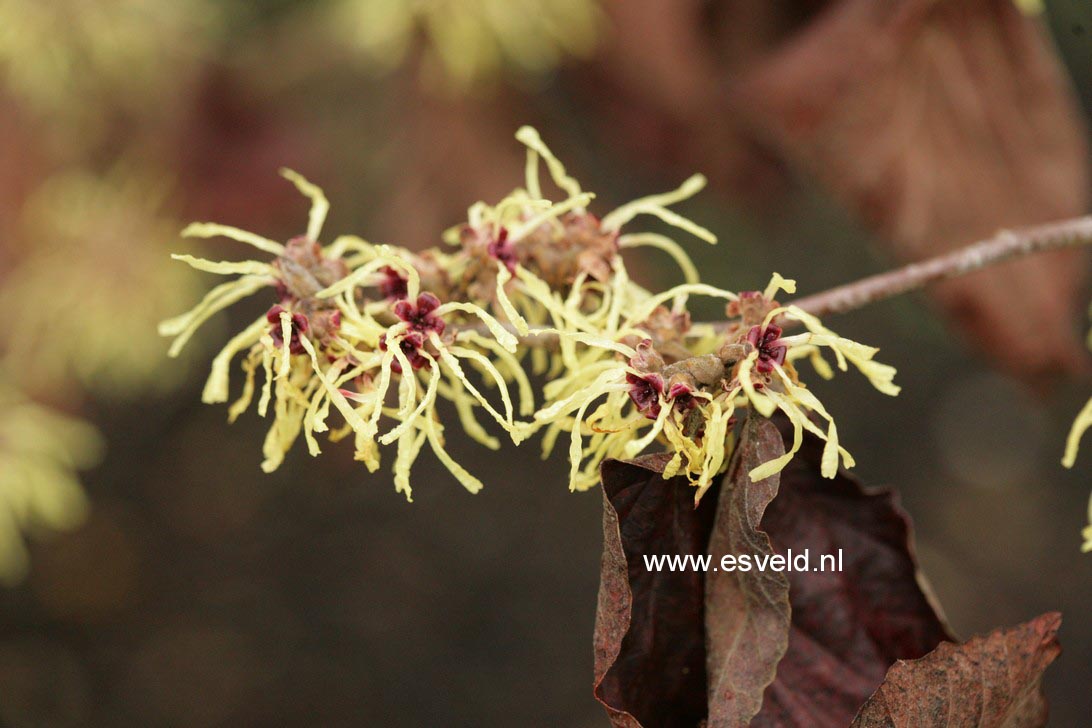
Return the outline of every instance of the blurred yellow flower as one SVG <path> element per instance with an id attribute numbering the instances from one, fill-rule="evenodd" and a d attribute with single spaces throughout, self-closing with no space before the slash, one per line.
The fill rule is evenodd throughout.
<path id="1" fill-rule="evenodd" d="M 95 465 L 101 456 L 102 442 L 96 430 L 88 424 L 34 403 L 15 390 L 0 384 L 0 583 L 11 585 L 23 576 L 27 567 L 27 555 L 23 540 L 25 533 L 72 528 L 81 522 L 87 510 L 86 499 L 76 475 L 76 471 Z"/>
<path id="2" fill-rule="evenodd" d="M 67 171 L 50 179 L 38 189 L 24 207 L 15 268 L 1 279 L 0 308 L 10 313 L 0 343 L 0 351 L 20 365 L 12 371 L 29 391 L 63 390 L 66 382 L 74 379 L 82 388 L 113 396 L 132 395 L 172 383 L 154 327 L 177 299 L 195 295 L 200 284 L 193 272 L 171 265 L 165 253 L 166 242 L 176 239 L 178 224 L 159 212 L 169 187 L 153 176 L 121 166 L 104 177 L 81 171 Z"/>
<path id="3" fill-rule="evenodd" d="M 161 82 L 166 78 L 177 85 L 183 67 L 192 62 L 209 42 L 210 29 L 215 27 L 215 6 L 206 0 L 172 0 L 161 2 L 146 0 L 0 0 L 0 67 L 13 94 L 35 112 L 56 121 L 58 116 L 80 123 L 80 131 L 68 141 L 86 138 L 100 120 L 94 117 L 107 105 L 143 112 L 162 110 L 175 94 L 162 95 Z"/>
<path id="4" fill-rule="evenodd" d="M 1013 0 L 1014 5 L 1024 14 L 1030 16 L 1036 16 L 1042 14 L 1045 10 L 1045 4 L 1044 0 Z"/>
<path id="5" fill-rule="evenodd" d="M 457 91 L 496 77 L 511 68 L 528 75 L 542 74 L 557 67 L 565 56 L 586 57 L 592 52 L 603 23 L 602 13 L 597 0 L 343 0 L 336 8 L 334 19 L 339 31 L 381 69 L 392 69 L 404 61 L 419 34 L 424 40 L 424 70 L 428 79 L 438 85 L 451 84 Z"/>

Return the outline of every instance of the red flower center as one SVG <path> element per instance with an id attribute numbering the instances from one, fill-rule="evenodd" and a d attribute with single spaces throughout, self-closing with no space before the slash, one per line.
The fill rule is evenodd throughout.
<path id="1" fill-rule="evenodd" d="M 664 380 L 659 374 L 651 373 L 642 377 L 631 373 L 626 373 L 626 381 L 630 385 L 628 394 L 640 412 L 650 419 L 655 419 L 660 415 L 661 407 L 659 399 L 664 390 Z"/>
<path id="2" fill-rule="evenodd" d="M 289 351 L 293 354 L 303 354 L 305 350 L 300 340 L 300 336 L 309 330 L 309 322 L 307 317 L 300 313 L 293 313 L 291 317 L 291 334 L 289 344 Z M 279 305 L 275 305 L 267 311 L 266 319 L 271 325 L 270 334 L 277 348 L 283 347 L 284 343 L 281 320 L 281 315 L 286 309 Z"/>
<path id="3" fill-rule="evenodd" d="M 408 360 L 413 370 L 430 367 L 429 360 L 422 354 L 421 350 L 425 343 L 424 337 L 419 332 L 409 332 L 399 340 L 399 348 Z M 404 371 L 399 360 L 396 358 L 391 361 L 391 371 L 400 374 Z M 380 336 L 379 347 L 381 351 L 388 351 L 387 334 Z"/>
<path id="4" fill-rule="evenodd" d="M 399 319 L 407 324 L 410 330 L 422 333 L 434 332 L 441 335 L 445 328 L 445 322 L 433 312 L 441 305 L 440 299 L 430 292 L 423 292 L 417 297 L 416 304 L 403 300 L 396 302 L 393 307 L 393 312 Z"/>
<path id="5" fill-rule="evenodd" d="M 390 266 L 386 266 L 380 270 L 384 277 L 378 285 L 379 292 L 384 297 L 391 300 L 402 300 L 407 298 L 408 294 L 408 280 L 400 274 L 397 270 Z"/>
<path id="6" fill-rule="evenodd" d="M 780 366 L 785 362 L 788 346 L 781 341 L 782 328 L 774 324 L 770 324 L 764 330 L 759 326 L 752 327 L 748 333 L 747 340 L 758 352 L 758 358 L 755 367 L 759 372 L 768 373 L 774 370 L 775 366 Z"/>
<path id="7" fill-rule="evenodd" d="M 519 260 L 515 246 L 508 241 L 508 232 L 506 228 L 502 227 L 498 231 L 497 235 L 489 244 L 487 250 L 488 254 L 492 257 L 503 263 L 508 269 L 510 273 L 514 273 Z"/>

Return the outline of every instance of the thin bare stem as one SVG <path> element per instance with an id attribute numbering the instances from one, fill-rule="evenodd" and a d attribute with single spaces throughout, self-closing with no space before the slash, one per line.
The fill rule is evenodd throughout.
<path id="1" fill-rule="evenodd" d="M 994 236 L 955 251 L 880 274 L 872 276 L 793 301 L 795 305 L 819 317 L 856 310 L 870 304 L 920 289 L 932 283 L 965 275 L 995 265 L 1034 254 L 1065 248 L 1092 244 L 1092 215 L 1015 230 L 1003 230 Z"/>

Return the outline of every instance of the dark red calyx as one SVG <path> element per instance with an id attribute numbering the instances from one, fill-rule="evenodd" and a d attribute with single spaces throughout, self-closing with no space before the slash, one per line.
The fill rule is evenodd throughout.
<path id="1" fill-rule="evenodd" d="M 671 385 L 668 391 L 668 399 L 672 401 L 674 406 L 678 411 L 683 412 L 693 409 L 697 405 L 697 401 L 693 394 L 693 389 L 685 383 L 678 382 Z"/>
<path id="2" fill-rule="evenodd" d="M 758 357 L 755 367 L 759 372 L 768 373 L 773 371 L 775 367 L 784 364 L 787 352 L 787 345 L 781 341 L 782 328 L 774 324 L 770 324 L 763 329 L 759 326 L 752 327 L 747 335 L 747 340 L 758 352 Z"/>
<path id="3" fill-rule="evenodd" d="M 500 227 L 497 232 L 496 236 L 489 242 L 487 249 L 488 254 L 495 259 L 501 262 L 506 266 L 510 273 L 514 273 L 519 260 L 515 246 L 508 239 L 508 231 L 505 227 Z"/>
<path id="4" fill-rule="evenodd" d="M 661 412 L 660 397 L 664 390 L 664 380 L 659 374 L 651 373 L 643 376 L 627 373 L 626 380 L 629 385 L 628 394 L 640 412 L 650 419 L 656 419 Z"/>
<path id="5" fill-rule="evenodd" d="M 445 329 L 445 322 L 433 312 L 441 305 L 440 299 L 430 292 L 422 292 L 417 298 L 415 304 L 405 300 L 397 301 L 393 307 L 393 312 L 399 319 L 407 324 L 410 330 L 422 333 L 434 332 L 441 335 Z"/>
<path id="6" fill-rule="evenodd" d="M 408 294 L 408 279 L 404 277 L 401 273 L 391 266 L 384 266 L 379 272 L 384 276 L 378 285 L 379 292 L 382 296 L 390 300 L 403 300 L 407 298 Z"/>
<path id="7" fill-rule="evenodd" d="M 291 313 L 291 335 L 289 343 L 289 351 L 293 354 L 302 354 L 306 352 L 300 340 L 301 335 L 306 334 L 309 329 L 308 317 L 300 313 Z M 266 313 L 266 319 L 271 325 L 270 334 L 277 348 L 283 347 L 284 343 L 281 320 L 281 315 L 286 309 L 279 305 L 275 305 Z"/>
<path id="8" fill-rule="evenodd" d="M 421 350 L 425 343 L 423 335 L 417 332 L 408 332 L 399 341 L 399 348 L 408 360 L 413 370 L 430 367 L 429 360 L 423 354 Z M 402 363 L 395 357 L 391 363 L 391 370 L 400 375 L 403 371 Z M 388 351 L 387 335 L 380 336 L 379 347 L 381 351 Z"/>

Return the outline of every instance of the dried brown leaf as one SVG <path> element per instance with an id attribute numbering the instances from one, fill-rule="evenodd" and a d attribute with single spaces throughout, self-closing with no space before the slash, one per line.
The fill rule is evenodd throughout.
<path id="1" fill-rule="evenodd" d="M 746 726 L 761 708 L 764 689 L 774 680 L 778 664 L 788 647 L 790 622 L 789 579 L 777 570 L 713 570 L 706 575 L 706 603 L 707 667 L 709 683 L 709 726 Z M 765 510 L 778 493 L 779 477 L 775 475 L 756 483 L 748 476 L 750 470 L 785 453 L 782 437 L 776 426 L 766 418 L 750 417 L 745 424 L 741 441 L 718 500 L 716 519 L 709 545 L 709 553 L 718 564 L 725 555 L 773 556 L 773 552 L 768 535 L 759 529 Z"/>
<path id="2" fill-rule="evenodd" d="M 834 480 L 820 477 L 821 442 L 808 436 L 800 453 L 780 475 L 752 484 L 747 473 L 754 467 L 783 453 L 788 425 L 751 417 L 744 427 L 740 443 L 721 494 L 709 551 L 716 566 L 724 555 L 749 555 L 755 560 L 777 554 L 800 569 L 806 557 L 809 568 L 817 570 L 822 554 L 840 555 L 842 570 L 760 571 L 756 570 L 710 571 L 706 583 L 706 616 L 709 692 L 709 726 L 845 726 L 881 682 L 889 666 L 899 659 L 920 657 L 950 636 L 922 587 L 911 544 L 908 520 L 887 491 L 867 491 L 843 471 Z"/>
<path id="3" fill-rule="evenodd" d="M 664 456 L 652 456 L 632 461 L 607 460 L 602 467 L 604 507 L 604 548 L 595 632 L 595 695 L 605 706 L 614 726 L 695 726 L 706 716 L 702 573 L 691 571 L 647 571 L 641 555 L 682 554 L 704 555 L 713 519 L 713 498 L 705 498 L 697 509 L 693 505 L 693 491 L 684 478 L 663 479 Z"/>
<path id="4" fill-rule="evenodd" d="M 783 453 L 790 428 L 784 422 L 752 417 L 746 422 L 725 483 L 693 509 L 685 479 L 662 480 L 665 455 L 604 463 L 604 549 L 595 641 L 596 693 L 616 726 L 709 726 L 846 726 L 881 686 L 907 661 L 960 648 L 937 646 L 953 639 L 928 594 L 914 556 L 909 522 L 890 491 L 866 489 L 843 471 L 832 480 L 820 477 L 822 442 L 808 435 L 798 455 L 781 474 L 753 484 L 747 474 L 753 467 Z M 1050 662 L 1031 650 L 1013 653 L 1008 694 L 998 682 L 979 703 L 985 716 L 1002 715 L 1016 726 L 1034 725 L 1045 710 L 1034 685 L 1021 677 Z M 704 553 L 712 556 L 711 571 L 648 571 L 641 556 Z M 740 569 L 742 554 L 756 560 L 781 557 L 793 571 Z M 737 556 L 736 570 L 718 569 L 725 555 Z M 820 567 L 822 555 L 837 557 L 838 570 Z M 1002 658 L 997 651 L 988 668 L 999 671 Z"/>
<path id="5" fill-rule="evenodd" d="M 1089 174 L 1084 129 L 1074 96 L 1040 21 L 1021 16 L 1011 0 L 896 1 L 844 0 L 830 8 L 798 36 L 757 66 L 739 87 L 736 101 L 781 153 L 810 172 L 874 227 L 902 260 L 918 260 L 987 237 L 1002 227 L 1026 225 L 1082 214 L 1088 202 Z M 1001 365 L 1026 374 L 1079 367 L 1084 360 L 1074 324 L 1085 270 L 1080 253 L 1071 251 L 1026 260 L 938 286 L 935 291 L 947 312 Z"/>
<path id="6" fill-rule="evenodd" d="M 843 470 L 832 480 L 819 475 L 823 442 L 808 435 L 800 452 L 781 474 L 779 492 L 766 509 L 761 522 L 777 553 L 797 562 L 806 552 L 809 570 L 787 572 L 792 615 L 787 650 L 778 665 L 776 679 L 766 691 L 762 709 L 752 726 L 846 726 L 896 660 L 921 657 L 952 636 L 934 606 L 916 563 L 909 520 L 891 491 L 867 489 Z M 841 571 L 817 570 L 822 554 L 840 558 Z M 782 420 L 782 437 L 791 437 L 791 430 Z"/>
<path id="7" fill-rule="evenodd" d="M 1049 613 L 1011 629 L 998 630 L 960 645 L 945 643 L 921 659 L 897 662 L 889 671 L 883 684 L 861 709 L 853 723 L 854 728 L 907 727 L 921 728 L 974 726 L 978 728 L 1028 728 L 1045 725 L 1048 711 L 1040 686 L 1043 672 L 1061 651 L 1055 636 L 1062 620 L 1058 613 Z"/>

